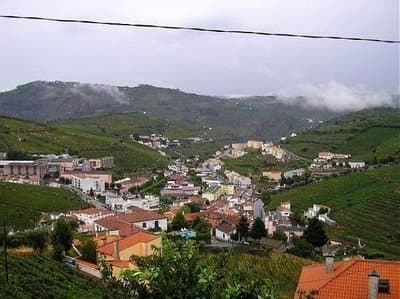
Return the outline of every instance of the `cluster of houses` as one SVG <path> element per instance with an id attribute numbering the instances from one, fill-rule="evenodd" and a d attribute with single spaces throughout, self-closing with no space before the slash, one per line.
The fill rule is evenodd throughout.
<path id="1" fill-rule="evenodd" d="M 363 161 L 349 161 L 351 154 L 344 154 L 328 152 L 320 152 L 317 157 L 313 159 L 313 162 L 310 167 L 310 170 L 316 173 L 321 172 L 319 173 L 325 172 L 329 174 L 335 172 L 339 172 L 340 170 L 353 169 L 363 169 L 366 167 L 366 163 Z"/>
<path id="2" fill-rule="evenodd" d="M 102 260 L 111 267 L 112 271 L 114 277 L 118 278 L 123 270 L 132 269 L 138 267 L 130 259 L 131 255 L 142 256 L 148 256 L 154 254 L 156 249 L 162 247 L 162 239 L 160 235 L 152 232 L 155 231 L 167 231 L 167 217 L 153 211 L 149 211 L 134 207 L 128 213 L 121 213 L 114 211 L 91 208 L 69 212 L 66 216 L 71 219 L 75 219 L 80 224 L 79 229 L 83 232 L 87 232 L 92 239 L 96 242 L 97 246 L 96 252 L 97 252 L 98 261 Z M 100 265 L 91 263 L 81 259 L 80 246 L 83 244 L 78 240 L 74 240 L 73 247 L 79 257 L 75 261 L 79 269 L 87 273 L 100 278 L 101 276 Z"/>
<path id="3" fill-rule="evenodd" d="M 103 172 L 113 167 L 114 163 L 113 157 L 91 158 L 93 159 L 80 158 L 75 156 L 71 156 L 67 154 L 61 155 L 37 155 L 35 160 L 19 160 L 15 161 L 11 160 L 0 160 L 0 180 L 11 182 L 33 184 L 44 184 L 46 178 L 61 176 L 68 173 L 79 174 L 77 173 Z M 98 179 L 97 182 L 90 182 L 82 181 L 83 176 L 76 176 L 75 185 L 82 183 L 83 187 L 90 183 L 94 187 L 101 189 L 102 182 Z"/>
<path id="4" fill-rule="evenodd" d="M 300 238 L 303 234 L 305 229 L 306 228 L 298 225 L 293 225 L 290 217 L 292 213 L 291 206 L 290 202 L 281 202 L 280 206 L 277 207 L 276 211 L 268 211 L 265 217 L 265 226 L 267 230 L 269 236 L 273 236 L 274 234 L 279 232 L 284 234 L 289 242 L 291 237 L 295 236 Z"/>
<path id="5" fill-rule="evenodd" d="M 167 182 L 165 186 L 161 191 L 161 195 L 163 196 L 178 197 L 182 197 L 194 195 L 198 195 L 200 191 L 201 187 L 197 186 L 193 183 L 186 180 L 187 179 L 183 176 L 170 176 L 167 181 Z"/>
<path id="6" fill-rule="evenodd" d="M 248 153 L 248 150 L 259 150 L 264 155 L 271 155 L 275 157 L 279 161 L 285 162 L 291 160 L 296 159 L 296 155 L 277 145 L 270 141 L 265 142 L 257 140 L 248 140 L 247 143 L 235 143 L 230 146 L 230 151 L 228 155 L 234 158 L 238 158 Z"/>

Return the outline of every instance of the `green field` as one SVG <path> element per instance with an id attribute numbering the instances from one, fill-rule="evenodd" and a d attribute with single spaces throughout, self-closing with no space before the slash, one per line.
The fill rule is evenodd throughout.
<path id="1" fill-rule="evenodd" d="M 383 253 L 386 258 L 400 258 L 400 252 L 400 179 L 400 165 L 394 165 L 343 176 L 328 179 L 324 181 L 285 191 L 280 194 L 273 196 L 272 206 L 276 207 L 281 201 L 291 201 L 294 211 L 302 212 L 314 203 L 327 205 L 332 209 L 330 217 L 337 222 L 338 226 L 328 231 L 331 239 L 343 241 L 350 244 L 356 244 L 359 237 L 368 251 Z"/>
<path id="2" fill-rule="evenodd" d="M 352 160 L 361 160 L 371 162 L 378 160 L 384 161 L 391 158 L 400 159 L 400 109 L 378 108 L 352 113 L 348 115 L 321 125 L 312 130 L 307 131 L 295 137 L 282 142 L 282 146 L 300 155 L 310 159 L 316 157 L 320 151 L 330 151 L 340 153 L 352 153 Z"/>
<path id="3" fill-rule="evenodd" d="M 4 273 L 4 255 L 2 251 L 0 254 L 0 298 L 9 299 L 27 299 L 31 298 L 54 299 L 103 298 L 103 295 L 107 295 L 108 291 L 101 285 L 100 281 L 93 279 L 66 265 L 52 260 L 46 257 L 43 257 L 32 254 L 27 254 L 9 253 L 8 259 L 9 263 L 9 282 L 5 286 Z"/>
<path id="4" fill-rule="evenodd" d="M 79 199 L 75 194 L 65 189 L 53 188 L 42 186 L 27 185 L 10 183 L 0 183 L 0 218 L 2 222 L 6 214 L 8 225 L 15 229 L 25 229 L 34 227 L 35 223 L 39 220 L 41 212 L 64 211 L 85 207 L 88 205 Z"/>
<path id="5" fill-rule="evenodd" d="M 147 147 L 128 140 L 98 132 L 92 132 L 82 129 L 82 127 L 59 127 L 52 125 L 48 125 L 8 118 L 0 117 L 0 151 L 8 151 L 12 150 L 32 154 L 63 153 L 67 152 L 89 158 L 114 155 L 116 165 L 112 172 L 118 177 L 129 174 L 147 167 L 164 167 L 167 163 L 167 159 L 163 157 L 153 150 Z"/>

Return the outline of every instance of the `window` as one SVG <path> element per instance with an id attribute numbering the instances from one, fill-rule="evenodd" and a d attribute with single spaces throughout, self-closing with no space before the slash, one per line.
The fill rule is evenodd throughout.
<path id="1" fill-rule="evenodd" d="M 159 222 L 157 219 L 155 222 L 155 228 L 159 228 Z"/>
<path id="2" fill-rule="evenodd" d="M 378 292 L 381 293 L 389 293 L 389 280 L 385 279 L 379 279 L 378 286 Z"/>
<path id="3" fill-rule="evenodd" d="M 147 227 L 147 223 L 145 222 L 143 222 L 142 227 L 145 228 Z"/>

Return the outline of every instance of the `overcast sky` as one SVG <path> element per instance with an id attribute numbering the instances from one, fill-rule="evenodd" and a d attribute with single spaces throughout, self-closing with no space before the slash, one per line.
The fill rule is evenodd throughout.
<path id="1" fill-rule="evenodd" d="M 94 25 L 66 24 L 0 19 L 0 90 L 9 90 L 20 84 L 35 80 L 58 80 L 133 86 L 143 83 L 178 88 L 187 91 L 213 95 L 256 95 L 276 93 L 290 94 L 335 92 L 337 87 L 341 90 L 359 93 L 398 93 L 399 83 L 399 45 L 363 42 L 251 36 L 117 27 L 107 27 Z M 336 0 L 218 1 L 108 1 L 92 0 L 79 1 L 1 0 L 0 5 L 0 14 L 13 14 L 115 21 L 195 26 L 294 33 L 339 35 L 389 39 L 399 39 L 399 0 L 361 0 L 341 1 Z"/>

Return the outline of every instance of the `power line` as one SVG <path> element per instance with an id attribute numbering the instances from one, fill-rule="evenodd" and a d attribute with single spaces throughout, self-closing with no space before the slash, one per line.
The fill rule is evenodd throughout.
<path id="1" fill-rule="evenodd" d="M 133 23 L 111 22 L 76 19 L 66 19 L 52 18 L 33 16 L 4 15 L 3 15 L 0 15 L 1 18 L 30 20 L 37 21 L 44 21 L 68 23 L 76 23 L 91 24 L 113 26 L 122 26 L 146 28 L 176 30 L 186 30 L 204 32 L 238 34 L 256 35 L 263 36 L 276 36 L 281 37 L 317 39 L 331 39 L 340 40 L 359 41 L 363 41 L 385 43 L 400 43 L 400 40 L 390 40 L 374 38 L 352 37 L 339 36 L 319 35 L 284 33 L 278 33 L 259 31 L 238 30 L 218 29 L 199 27 L 174 26 L 150 24 Z"/>

